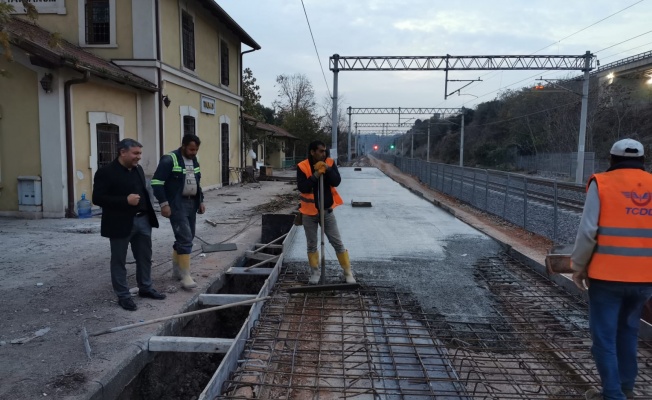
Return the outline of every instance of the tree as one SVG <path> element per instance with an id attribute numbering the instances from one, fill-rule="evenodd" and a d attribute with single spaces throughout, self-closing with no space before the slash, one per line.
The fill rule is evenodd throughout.
<path id="1" fill-rule="evenodd" d="M 278 100 L 274 102 L 274 106 L 278 108 L 284 113 L 294 113 L 300 110 L 307 110 L 314 113 L 315 105 L 315 96 L 313 87 L 311 82 L 305 74 L 296 73 L 292 75 L 286 75 L 282 74 L 277 77 L 276 81 L 279 89 Z"/>
<path id="2" fill-rule="evenodd" d="M 254 117 L 260 121 L 263 117 L 260 106 L 261 95 L 259 93 L 260 86 L 256 84 L 256 80 L 251 69 L 246 67 L 243 72 L 243 107 L 245 113 Z"/>
<path id="3" fill-rule="evenodd" d="M 15 12 L 15 8 L 11 4 L 0 2 L 0 45 L 3 49 L 5 58 L 9 61 L 13 60 L 10 44 L 9 34 L 6 29 L 6 25 L 10 22 L 11 14 Z M 35 21 L 38 17 L 38 13 L 34 4 L 31 3 L 27 0 L 21 0 L 27 16 L 30 20 Z"/>
<path id="4" fill-rule="evenodd" d="M 279 75 L 276 80 L 279 92 L 277 100 L 274 103 L 274 108 L 278 110 L 277 115 L 281 125 L 287 131 L 301 140 L 301 144 L 305 145 L 314 140 L 323 140 L 328 138 L 320 128 L 321 118 L 316 112 L 316 107 L 314 91 L 311 81 L 303 74 L 296 73 L 292 75 Z"/>
<path id="5" fill-rule="evenodd" d="M 9 33 L 6 28 L 11 19 L 11 15 L 15 12 L 14 6 L 8 3 L 0 2 L 0 47 L 4 52 L 4 58 L 8 61 L 13 61 L 13 57 L 10 44 L 10 38 Z M 25 14 L 30 21 L 35 22 L 38 18 L 38 12 L 35 5 L 29 2 L 29 0 L 20 0 L 24 9 Z M 48 44 L 51 47 L 59 46 L 62 39 L 60 33 L 55 32 L 51 34 Z M 7 76 L 7 71 L 1 68 L 0 69 L 0 77 Z"/>
<path id="6" fill-rule="evenodd" d="M 264 108 L 260 103 L 261 96 L 259 93 L 260 86 L 256 84 L 256 80 L 250 67 L 243 70 L 243 104 L 244 112 L 259 121 L 263 120 L 264 116 L 263 112 Z M 246 123 L 243 125 L 245 134 L 242 140 L 243 150 L 246 152 L 253 147 L 254 142 L 262 142 L 266 134 L 253 126 Z"/>

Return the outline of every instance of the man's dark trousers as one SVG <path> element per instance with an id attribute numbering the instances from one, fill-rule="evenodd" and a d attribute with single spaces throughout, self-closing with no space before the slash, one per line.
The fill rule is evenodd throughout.
<path id="1" fill-rule="evenodd" d="M 134 217 L 132 229 L 128 237 L 122 238 L 110 238 L 111 254 L 111 273 L 112 285 L 115 293 L 119 299 L 131 298 L 127 282 L 126 257 L 129 244 L 131 243 L 132 253 L 136 262 L 136 278 L 139 291 L 144 292 L 150 290 L 152 286 L 151 273 L 152 246 L 151 236 L 152 228 L 149 222 L 147 214 Z"/>
<path id="2" fill-rule="evenodd" d="M 196 220 L 197 210 L 195 198 L 182 198 L 182 202 L 178 210 L 173 211 L 170 220 L 174 235 L 175 235 L 175 242 L 173 245 L 174 250 L 176 250 L 178 254 L 191 254 L 192 250 L 195 233 Z"/>

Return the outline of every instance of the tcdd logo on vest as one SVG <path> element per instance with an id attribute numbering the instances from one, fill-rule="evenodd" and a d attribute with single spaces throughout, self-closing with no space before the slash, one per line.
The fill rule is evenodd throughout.
<path id="1" fill-rule="evenodd" d="M 629 192 L 621 192 L 624 196 L 632 201 L 635 205 L 639 207 L 643 207 L 649 204 L 652 200 L 652 196 L 650 192 L 645 192 L 640 195 L 634 191 Z M 640 215 L 646 215 L 645 213 Z"/>

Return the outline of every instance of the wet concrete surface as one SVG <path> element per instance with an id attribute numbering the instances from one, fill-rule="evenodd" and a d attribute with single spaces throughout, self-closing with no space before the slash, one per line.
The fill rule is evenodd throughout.
<path id="1" fill-rule="evenodd" d="M 499 243 L 424 199 L 407 190 L 375 168 L 363 168 L 360 172 L 351 168 L 340 168 L 343 183 L 337 188 L 345 203 L 334 210 L 344 244 L 348 248 L 354 274 L 361 283 L 391 285 L 398 290 L 412 293 L 426 312 L 451 316 L 484 317 L 492 314 L 492 301 L 488 289 L 477 282 L 474 276 L 474 265 L 479 259 L 494 256 L 503 250 Z M 285 263 L 305 263 L 307 267 L 305 234 L 299 231 L 285 257 Z M 333 280 L 340 279 L 335 274 L 339 268 L 333 248 L 326 242 L 326 253 L 327 267 Z M 351 201 L 370 201 L 373 207 L 367 208 L 351 207 Z"/>

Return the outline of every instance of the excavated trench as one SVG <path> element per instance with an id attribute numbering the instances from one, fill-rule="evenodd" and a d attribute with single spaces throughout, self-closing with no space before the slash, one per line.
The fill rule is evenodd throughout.
<path id="1" fill-rule="evenodd" d="M 173 352 L 150 352 L 150 359 L 146 365 L 115 398 L 122 400 L 160 400 L 197 399 L 209 383 L 227 355 L 218 353 L 171 351 Z M 179 321 L 182 328 L 172 328 L 172 335 L 179 337 L 236 339 L 251 313 L 252 305 L 233 307 L 197 315 Z M 226 273 L 205 294 L 228 295 L 248 295 L 259 296 L 267 281 L 269 275 L 263 275 L 236 273 Z M 268 243 L 289 231 L 295 216 L 283 214 L 263 214 L 261 242 Z M 258 256 L 266 257 L 279 256 L 282 252 L 282 246 L 278 244 L 257 252 Z M 260 263 L 260 259 L 246 255 L 234 270 L 240 270 Z M 200 301 L 185 311 L 192 311 L 201 309 Z M 273 267 L 275 263 L 269 263 L 266 267 Z"/>
<path id="2" fill-rule="evenodd" d="M 132 381 L 119 396 L 119 400 L 163 400 L 196 399 L 206 386 L 224 358 L 224 354 L 198 353 L 164 352 L 155 354 L 153 359 Z M 194 337 L 235 338 L 248 316 L 251 306 L 239 306 L 196 316 L 189 321 L 177 336 Z M 259 276 L 251 276 L 234 275 L 226 277 L 222 287 L 214 294 L 258 294 L 265 281 L 265 277 Z"/>

